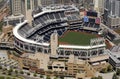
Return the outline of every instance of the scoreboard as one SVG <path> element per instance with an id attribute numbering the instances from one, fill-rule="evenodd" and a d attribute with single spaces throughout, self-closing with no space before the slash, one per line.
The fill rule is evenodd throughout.
<path id="1" fill-rule="evenodd" d="M 86 16 L 97 17 L 98 17 L 98 13 L 93 11 L 87 11 Z"/>

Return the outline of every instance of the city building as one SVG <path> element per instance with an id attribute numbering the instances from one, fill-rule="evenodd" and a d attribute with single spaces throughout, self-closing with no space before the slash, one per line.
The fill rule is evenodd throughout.
<path id="1" fill-rule="evenodd" d="M 38 3 L 37 5 L 39 6 L 43 6 L 56 5 L 62 5 L 60 4 L 65 5 L 74 4 L 78 5 L 82 5 L 83 1 L 81 0 L 37 0 L 39 1 L 34 1 Z"/>
<path id="2" fill-rule="evenodd" d="M 11 15 L 14 15 L 11 17 L 15 16 L 19 16 L 24 15 L 25 19 L 27 19 L 31 25 L 32 23 L 31 24 L 32 20 L 32 12 L 38 5 L 38 4 L 37 0 L 10 0 L 10 3 Z M 18 17 L 18 19 L 19 19 L 19 18 Z"/>
<path id="3" fill-rule="evenodd" d="M 15 15 L 19 15 L 22 14 L 22 13 L 21 0 L 10 0 L 10 4 L 11 14 Z"/>
<path id="4" fill-rule="evenodd" d="M 38 6 L 38 4 L 37 0 L 10 0 L 10 4 L 11 14 L 16 16 L 17 15 L 21 15 L 22 14 L 26 15 L 26 12 L 30 10 L 32 10 Z M 30 13 L 32 13 L 31 11 Z"/>
<path id="5" fill-rule="evenodd" d="M 5 44 L 7 47 L 5 49 L 13 49 L 14 49 L 13 45 L 14 47 L 13 41 L 14 43 L 13 39 L 14 40 L 12 32 L 13 28 L 12 26 L 5 26 L 2 28 L 2 32 L 0 36 L 0 46 L 2 46 L 4 47 L 0 47 L 2 50 L 3 48 L 4 50 L 4 48 Z"/>
<path id="6" fill-rule="evenodd" d="M 120 45 L 116 45 L 118 46 L 115 46 L 110 50 L 108 54 L 109 54 L 110 58 L 109 56 L 109 63 L 115 68 L 120 68 L 120 52 L 119 54 L 120 47 L 119 49 Z"/>
<path id="7" fill-rule="evenodd" d="M 24 21 L 24 15 L 20 14 L 22 15 L 16 16 L 12 15 L 10 16 L 4 17 L 4 26 L 6 26 L 10 25 L 14 27 L 18 24 Z"/>
<path id="8" fill-rule="evenodd" d="M 39 52 L 35 54 L 26 53 L 22 55 L 19 59 L 19 65 L 21 69 L 24 69 L 29 70 L 33 72 L 36 72 L 44 74 L 44 71 L 47 71 L 48 69 L 49 55 L 48 54 L 44 54 Z"/>
<path id="9" fill-rule="evenodd" d="M 112 28 L 116 28 L 120 27 L 120 17 L 112 15 L 110 16 L 109 14 L 108 19 L 108 25 L 107 23 L 108 27 Z"/>
<path id="10" fill-rule="evenodd" d="M 96 10 L 100 15 L 104 14 L 104 0 L 93 0 L 94 6 L 94 10 Z"/>
<path id="11" fill-rule="evenodd" d="M 75 55 L 69 55 L 71 56 L 67 59 L 58 58 L 60 59 L 54 59 L 54 60 L 50 58 L 48 54 L 43 54 L 42 52 L 42 55 L 39 51 L 39 53 L 32 54 L 28 53 L 24 54 L 19 58 L 17 58 L 19 62 L 19 65 L 20 69 L 30 70 L 31 72 L 35 72 L 40 73 L 45 75 L 54 76 L 61 76 L 68 77 L 66 76 L 74 77 L 83 78 L 88 77 L 92 77 L 96 75 L 96 70 L 94 70 L 94 69 L 87 61 L 81 60 L 75 57 L 73 56 Z"/>
<path id="12" fill-rule="evenodd" d="M 42 7 L 43 6 L 47 6 L 53 4 L 51 5 L 63 4 L 61 5 L 66 4 L 64 5 L 68 4 L 71 4 L 72 3 L 71 0 L 41 0 Z"/>
<path id="13" fill-rule="evenodd" d="M 120 1 L 118 0 L 105 0 L 105 8 L 103 18 L 104 23 L 108 26 L 112 28 L 114 28 L 119 27 L 119 23 L 118 23 L 120 15 L 120 6 L 119 8 L 120 4 Z M 117 22 L 114 21 L 118 20 L 117 21 Z M 114 22 L 111 22 L 112 21 Z M 111 23 L 112 23 L 112 24 L 111 25 Z"/>
<path id="14" fill-rule="evenodd" d="M 119 17 L 120 17 L 120 0 L 116 0 L 115 5 L 115 15 Z"/>

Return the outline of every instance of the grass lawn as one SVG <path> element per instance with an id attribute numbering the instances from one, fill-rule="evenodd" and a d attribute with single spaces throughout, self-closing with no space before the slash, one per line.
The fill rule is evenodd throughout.
<path id="1" fill-rule="evenodd" d="M 6 79 L 13 79 L 10 77 L 6 77 Z"/>
<path id="2" fill-rule="evenodd" d="M 90 39 L 97 38 L 98 36 L 94 34 L 91 34 L 83 32 L 67 31 L 69 32 L 66 32 L 63 36 L 59 38 L 59 43 L 62 44 L 60 43 L 64 44 L 75 45 L 89 45 L 90 43 Z"/>
<path id="3" fill-rule="evenodd" d="M 0 79 L 5 79 L 4 76 L 0 76 Z"/>

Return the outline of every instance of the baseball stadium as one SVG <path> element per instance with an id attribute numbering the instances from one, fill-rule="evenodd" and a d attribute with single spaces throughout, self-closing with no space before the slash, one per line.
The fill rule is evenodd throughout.
<path id="1" fill-rule="evenodd" d="M 26 20 L 23 22 L 19 24 L 14 28 L 13 33 L 15 41 L 14 44 L 16 48 L 17 49 L 21 50 L 21 51 L 34 53 L 36 52 L 40 52 L 52 55 L 51 52 L 51 50 L 53 50 L 55 44 L 57 47 L 55 49 L 57 57 L 67 57 L 71 54 L 73 54 L 78 57 L 81 58 L 87 58 L 104 54 L 105 46 L 106 46 L 104 38 L 100 37 L 98 34 L 100 28 L 99 19 L 96 12 L 87 12 L 87 13 L 83 19 L 82 21 L 80 17 L 79 16 L 79 10 L 73 5 L 69 5 L 65 6 L 57 6 L 55 7 L 51 6 L 43 8 L 41 12 L 37 14 L 33 15 L 33 19 L 32 24 L 28 24 L 30 23 Z M 54 35 L 56 35 L 58 36 L 54 38 Z M 54 40 L 58 40 L 56 41 L 54 43 Z M 89 17 L 92 16 L 92 18 Z M 51 35 L 54 34 L 53 36 Z M 52 44 L 53 42 L 53 46 Z"/>

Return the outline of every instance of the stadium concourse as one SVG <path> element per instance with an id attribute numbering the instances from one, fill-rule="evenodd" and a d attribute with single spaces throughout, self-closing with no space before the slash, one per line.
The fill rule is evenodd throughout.
<path id="1" fill-rule="evenodd" d="M 94 15 L 92 16 L 95 18 L 88 17 L 93 15 L 92 14 L 91 12 L 86 13 L 88 14 L 88 16 L 86 15 L 82 24 L 79 15 L 79 10 L 73 5 L 66 6 L 62 6 L 55 8 L 53 6 L 48 8 L 49 7 L 43 8 L 43 11 L 33 16 L 33 21 L 32 26 L 30 26 L 26 19 L 25 21 L 19 24 L 14 28 L 13 32 L 15 39 L 15 43 L 14 43 L 16 48 L 21 50 L 23 51 L 35 53 L 36 52 L 51 53 L 51 49 L 52 49 L 50 41 L 51 41 L 51 34 L 55 33 L 60 37 L 59 42 L 66 42 L 67 41 L 71 43 L 66 45 L 62 44 L 58 44 L 58 47 L 56 48 L 58 57 L 67 57 L 71 54 L 75 54 L 74 55 L 79 57 L 80 58 L 89 58 L 93 56 L 103 55 L 104 54 L 105 46 L 106 46 L 104 38 L 98 38 L 97 35 L 98 37 L 97 33 L 99 29 L 99 22 L 95 23 L 96 22 L 95 20 L 97 16 L 97 13 L 93 12 Z M 88 34 L 73 32 L 68 32 L 67 39 L 64 41 L 64 36 L 62 39 L 62 35 L 69 30 L 86 31 L 87 31 L 95 33 L 96 34 Z M 76 20 L 79 21 L 78 23 L 73 22 Z M 77 26 L 80 22 L 81 24 L 81 26 Z M 76 26 L 76 28 L 73 27 Z M 73 40 L 71 39 L 74 38 Z M 89 18 L 89 22 L 88 20 Z M 87 46 L 86 44 L 87 42 Z M 86 27 L 88 28 L 85 28 Z M 94 28 L 96 29 L 93 29 Z M 93 30 L 90 30 L 91 29 Z"/>

